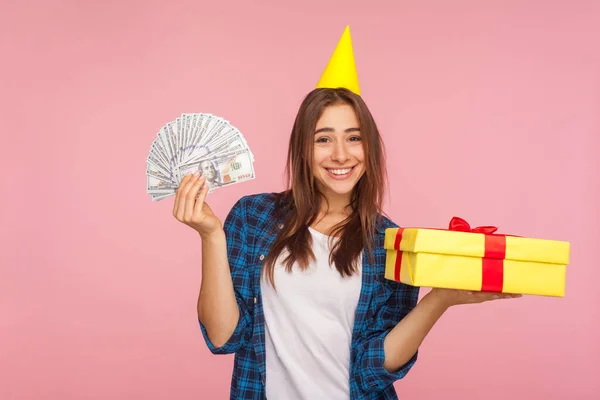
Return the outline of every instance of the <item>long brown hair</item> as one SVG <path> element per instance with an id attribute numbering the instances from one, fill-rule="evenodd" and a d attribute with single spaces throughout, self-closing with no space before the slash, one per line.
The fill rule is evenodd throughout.
<path id="1" fill-rule="evenodd" d="M 358 257 L 366 247 L 369 257 L 372 257 L 371 246 L 374 235 L 377 218 L 382 214 L 382 204 L 386 181 L 385 152 L 376 124 L 369 110 L 361 97 L 344 88 L 320 88 L 312 91 L 306 96 L 300 107 L 294 123 L 289 143 L 286 171 L 288 189 L 277 196 L 277 215 L 284 216 L 284 226 L 279 232 L 265 260 L 263 272 L 273 287 L 275 287 L 273 275 L 275 263 L 282 251 L 287 250 L 288 254 L 282 261 L 289 273 L 296 261 L 301 269 L 305 269 L 315 257 L 311 249 L 312 238 L 308 229 L 318 216 L 322 202 L 326 200 L 316 185 L 311 166 L 313 158 L 314 134 L 317 122 L 327 107 L 341 104 L 350 106 L 354 109 L 359 125 L 365 157 L 365 172 L 352 191 L 350 205 L 351 211 L 348 217 L 335 226 L 331 232 L 332 236 L 339 238 L 331 249 L 329 261 L 334 263 L 341 276 L 349 276 L 356 272 Z"/>

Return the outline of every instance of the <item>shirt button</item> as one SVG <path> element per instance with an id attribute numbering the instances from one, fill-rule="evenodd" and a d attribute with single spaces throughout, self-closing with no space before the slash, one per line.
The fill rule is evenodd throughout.
<path id="1" fill-rule="evenodd" d="M 257 298 L 255 296 L 254 298 L 254 304 L 258 303 L 257 302 Z"/>
<path id="2" fill-rule="evenodd" d="M 283 229 L 284 225 L 283 224 L 279 224 L 278 228 L 281 229 Z"/>
<path id="3" fill-rule="evenodd" d="M 265 257 L 262 253 L 259 258 L 261 261 L 264 260 Z"/>

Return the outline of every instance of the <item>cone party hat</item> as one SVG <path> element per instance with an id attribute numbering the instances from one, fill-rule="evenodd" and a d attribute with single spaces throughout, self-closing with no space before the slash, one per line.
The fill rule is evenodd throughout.
<path id="1" fill-rule="evenodd" d="M 344 87 L 354 92 L 355 94 L 360 95 L 360 90 L 356 68 L 349 25 L 346 27 L 316 87 L 317 88 L 333 88 Z"/>

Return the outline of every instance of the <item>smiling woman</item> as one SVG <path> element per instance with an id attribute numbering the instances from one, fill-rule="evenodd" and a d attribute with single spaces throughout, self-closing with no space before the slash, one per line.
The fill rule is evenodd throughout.
<path id="1" fill-rule="evenodd" d="M 382 152 L 383 145 L 375 122 L 362 98 L 346 88 L 318 88 L 308 94 L 299 109 L 290 139 L 286 172 L 291 190 L 279 195 L 283 204 L 294 204 L 288 212 L 283 230 L 276 240 L 265 262 L 264 273 L 269 281 L 274 285 L 273 273 L 275 260 L 285 248 L 291 253 L 284 262 L 288 271 L 292 270 L 294 263 L 298 263 L 297 268 L 306 269 L 311 258 L 307 226 L 327 235 L 340 238 L 332 248 L 332 263 L 342 276 L 349 276 L 355 270 L 361 252 L 365 247 L 370 250 L 377 216 L 381 214 L 381 204 L 384 190 L 385 162 Z"/>
<path id="2" fill-rule="evenodd" d="M 287 164 L 288 189 L 282 192 L 247 195 L 237 202 L 222 225 L 206 202 L 208 178 L 198 174 L 184 177 L 177 192 L 173 212 L 174 216 L 199 232 L 202 240 L 202 281 L 198 302 L 198 314 L 201 330 L 209 349 L 216 354 L 236 353 L 231 386 L 231 399 L 271 398 L 276 399 L 397 399 L 393 383 L 407 374 L 416 361 L 419 346 L 438 318 L 452 305 L 492 300 L 492 295 L 460 293 L 442 289 L 433 289 L 417 304 L 419 288 L 385 279 L 385 229 L 398 226 L 383 215 L 381 207 L 386 173 L 383 146 L 375 121 L 359 93 L 356 75 L 351 73 L 354 65 L 347 28 L 318 86 L 306 96 L 299 109 L 290 137 Z"/>

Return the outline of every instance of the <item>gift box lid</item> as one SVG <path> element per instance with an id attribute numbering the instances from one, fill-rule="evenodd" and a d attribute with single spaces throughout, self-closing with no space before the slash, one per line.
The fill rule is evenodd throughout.
<path id="1" fill-rule="evenodd" d="M 570 249 L 570 242 L 535 238 L 530 238 L 494 233 L 498 228 L 490 226 L 471 228 L 465 220 L 454 216 L 448 229 L 418 228 L 386 228 L 384 249 L 420 253 L 430 253 L 493 258 L 550 263 L 565 265 L 569 263 Z"/>

